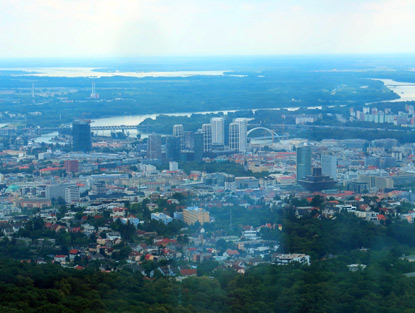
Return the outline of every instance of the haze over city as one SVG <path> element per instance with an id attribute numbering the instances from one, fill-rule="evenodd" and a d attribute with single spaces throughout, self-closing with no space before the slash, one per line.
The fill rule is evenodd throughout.
<path id="1" fill-rule="evenodd" d="M 402 53 L 415 52 L 415 43 L 412 39 L 415 26 L 415 3 L 410 0 L 365 0 L 359 1 L 319 0 L 315 1 L 245 0 L 210 1 L 191 0 L 38 0 L 4 1 L 0 2 L 0 47 L 0 58 L 43 58 L 56 57 L 60 58 L 166 56 L 258 55 L 309 54 Z"/>
<path id="2" fill-rule="evenodd" d="M 66 313 L 309 313 L 414 313 L 415 269 L 415 2 L 411 0 L 81 0 L 0 0 L 0 312 L 33 313 L 49 312 Z"/>

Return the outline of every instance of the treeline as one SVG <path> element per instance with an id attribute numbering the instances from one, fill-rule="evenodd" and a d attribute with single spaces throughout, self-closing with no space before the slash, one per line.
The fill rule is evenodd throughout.
<path id="1" fill-rule="evenodd" d="M 363 270 L 351 271 L 347 266 L 357 256 L 350 256 L 342 258 L 316 262 L 310 266 L 259 266 L 252 269 L 244 275 L 236 276 L 225 287 L 227 294 L 227 307 L 223 312 L 279 312 L 288 313 L 311 312 L 360 312 L 364 313 L 381 312 L 387 313 L 392 312 L 414 312 L 415 308 L 411 293 L 415 291 L 415 279 L 402 275 L 405 270 L 413 269 L 413 265 L 399 259 L 391 253 L 384 252 L 377 254 L 369 254 L 365 256 L 370 265 Z"/>
<path id="2" fill-rule="evenodd" d="M 309 312 L 415 312 L 415 303 L 412 296 L 415 292 L 415 278 L 409 277 L 415 270 L 415 263 L 409 262 L 401 256 L 412 254 L 415 246 L 415 225 L 397 221 L 379 225 L 359 219 L 351 214 L 337 214 L 334 219 L 326 219 L 314 213 L 300 218 L 295 217 L 293 209 L 274 211 L 262 212 L 271 223 L 281 223 L 282 229 L 267 230 L 266 236 L 280 241 L 283 252 L 305 253 L 311 255 L 311 266 L 295 264 L 284 266 L 264 264 L 247 269 L 244 275 L 211 262 L 198 264 L 199 274 L 208 276 L 186 278 L 182 282 L 155 275 L 156 279 L 146 279 L 139 273 L 125 269 L 109 273 L 100 272 L 97 265 L 81 270 L 66 269 L 56 264 L 37 265 L 8 259 L 5 253 L 0 258 L 0 312 L 178 312 L 182 313 L 195 312 L 225 312 L 279 312 L 286 313 Z M 247 218 L 259 213 L 254 211 L 234 212 L 235 216 L 241 215 Z M 34 235 L 39 227 L 35 221 L 30 227 Z M 349 268 L 350 264 L 358 264 L 354 272 Z M 21 254 L 17 253 L 8 255 L 18 259 Z M 11 242 L 6 245 L 11 247 Z"/>
<path id="3" fill-rule="evenodd" d="M 174 312 L 186 313 L 195 312 L 211 313 L 216 312 L 259 312 L 279 312 L 286 313 L 309 312 L 405 312 L 410 313 L 415 311 L 413 296 L 415 292 L 415 278 L 405 277 L 404 272 L 414 271 L 414 264 L 400 260 L 394 251 L 381 251 L 376 253 L 366 252 L 358 252 L 333 259 L 317 261 L 310 266 L 291 265 L 287 266 L 263 265 L 252 268 L 242 275 L 229 270 L 217 270 L 212 278 L 205 277 L 195 277 L 186 279 L 181 282 L 164 278 L 149 280 L 143 278 L 140 274 L 127 271 L 108 273 L 86 270 L 80 271 L 65 269 L 56 264 L 35 265 L 2 260 L 0 264 L 0 312 L 9 312 Z M 351 271 L 347 265 L 357 261 L 365 261 L 368 268 Z"/>
<path id="4" fill-rule="evenodd" d="M 311 140 L 320 141 L 324 139 L 335 139 L 339 140 L 348 139 L 365 139 L 369 141 L 379 139 L 389 138 L 398 140 L 402 144 L 406 143 L 410 143 L 414 142 L 412 134 L 405 130 L 398 131 L 365 130 L 347 129 L 347 132 L 343 129 L 337 129 L 329 128 L 325 129 L 319 128 L 312 129 L 300 129 L 295 135 L 302 138 L 306 138 Z M 379 127 L 383 127 L 382 126 L 378 124 Z"/>
<path id="5" fill-rule="evenodd" d="M 17 80 L 10 76 L 0 76 L 0 82 L 3 88 L 17 90 L 14 94 L 9 95 L 0 104 L 0 110 L 24 114 L 39 110 L 43 115 L 30 116 L 29 125 L 51 126 L 69 122 L 85 113 L 90 114 L 87 118 L 92 118 L 125 115 L 179 112 L 189 112 L 262 108 L 301 107 L 320 105 L 329 105 L 346 104 L 361 106 L 368 102 L 390 100 L 398 97 L 380 82 L 361 78 L 368 74 L 345 72 L 317 72 L 304 70 L 300 71 L 269 70 L 261 73 L 260 78 L 255 71 L 245 73 L 247 77 L 219 76 L 198 76 L 182 78 L 151 78 L 105 77 L 96 80 L 96 87 L 102 101 L 89 99 L 91 82 L 89 78 L 64 78 L 36 77 L 35 85 L 38 93 L 35 98 L 36 106 L 35 111 L 30 91 L 34 77 L 21 77 Z M 76 91 L 63 96 L 68 98 L 68 103 L 52 97 L 42 97 L 39 93 L 57 87 L 76 89 Z M 359 88 L 366 84 L 369 88 Z"/>

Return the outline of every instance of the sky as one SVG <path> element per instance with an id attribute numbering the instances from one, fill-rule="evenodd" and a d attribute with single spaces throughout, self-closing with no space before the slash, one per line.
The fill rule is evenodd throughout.
<path id="1" fill-rule="evenodd" d="M 409 0 L 268 0 L 0 0 L 0 58 L 52 58 L 128 57 L 163 56 L 202 56 L 247 55 L 396 53 L 415 53 L 415 0 Z"/>

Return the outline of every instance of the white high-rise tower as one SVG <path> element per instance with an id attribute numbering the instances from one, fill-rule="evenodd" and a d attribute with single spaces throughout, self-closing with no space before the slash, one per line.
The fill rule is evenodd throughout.
<path id="1" fill-rule="evenodd" d="M 326 155 L 322 155 L 321 158 L 321 162 L 322 174 L 330 177 L 335 180 L 337 179 L 337 158 L 336 156 Z"/>
<path id="2" fill-rule="evenodd" d="M 212 149 L 212 128 L 211 124 L 204 124 L 202 125 L 203 143 L 203 151 L 206 152 L 210 152 Z"/>
<path id="3" fill-rule="evenodd" d="M 247 150 L 247 129 L 248 119 L 244 118 L 237 118 L 233 121 L 238 125 L 239 131 L 239 151 L 242 152 L 246 152 Z"/>
<path id="4" fill-rule="evenodd" d="M 229 126 L 229 149 L 233 151 L 239 151 L 239 125 L 236 123 L 230 123 Z"/>
<path id="5" fill-rule="evenodd" d="M 173 136 L 177 137 L 181 140 L 180 141 L 181 150 L 184 150 L 185 146 L 184 133 L 184 129 L 182 124 L 178 124 L 173 126 Z"/>
<path id="6" fill-rule="evenodd" d="M 210 122 L 212 129 L 212 144 L 215 145 L 224 145 L 224 136 L 225 138 L 224 131 L 224 118 L 222 117 L 214 117 L 216 118 L 211 118 Z"/>

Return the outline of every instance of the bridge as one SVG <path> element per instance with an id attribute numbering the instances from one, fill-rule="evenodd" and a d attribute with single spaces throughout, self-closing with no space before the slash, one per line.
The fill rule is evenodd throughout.
<path id="1" fill-rule="evenodd" d="M 394 128 L 372 127 L 347 126 L 339 125 L 323 125 L 307 124 L 303 125 L 291 124 L 272 124 L 269 126 L 273 128 L 292 129 L 334 129 L 348 131 L 348 130 L 369 131 L 373 131 L 400 132 L 404 132 L 413 134 L 415 130 L 412 128 Z M 0 135 L 21 134 L 24 132 L 47 133 L 71 129 L 70 125 L 66 126 L 54 127 L 43 127 L 21 128 L 10 128 L 8 127 L 0 128 Z M 138 129 L 148 133 L 151 133 L 151 128 L 155 127 L 155 125 L 110 125 L 106 126 L 91 126 L 91 131 L 105 131 L 128 130 L 133 130 Z M 286 136 L 277 134 L 276 132 L 259 124 L 250 124 L 247 126 L 254 127 L 247 132 L 247 136 L 255 131 L 260 130 L 268 132 L 272 138 L 274 143 L 275 138 L 285 138 Z"/>
<path id="2" fill-rule="evenodd" d="M 91 131 L 106 131 L 127 130 L 132 130 L 143 129 L 147 130 L 152 127 L 154 127 L 154 125 L 108 125 L 106 126 L 91 126 Z M 61 126 L 59 127 L 49 127 L 27 128 L 22 128 L 18 130 L 21 131 L 36 131 L 44 133 L 60 131 L 65 130 L 69 130 L 73 127 L 69 126 Z M 0 133 L 2 131 L 7 131 L 14 130 L 16 129 L 2 128 L 4 129 L 0 129 Z"/>
<path id="3" fill-rule="evenodd" d="M 113 125 L 109 126 L 91 126 L 91 131 L 99 131 L 108 130 L 112 131 L 119 130 L 136 130 L 138 127 L 138 125 Z"/>
<path id="4" fill-rule="evenodd" d="M 272 143 L 274 143 L 274 138 L 280 138 L 283 136 L 280 136 L 274 131 L 268 128 L 260 126 L 261 127 L 255 127 L 251 129 L 247 132 L 247 136 L 248 136 L 255 131 L 259 130 L 263 130 L 267 132 L 271 135 L 272 139 Z"/>

